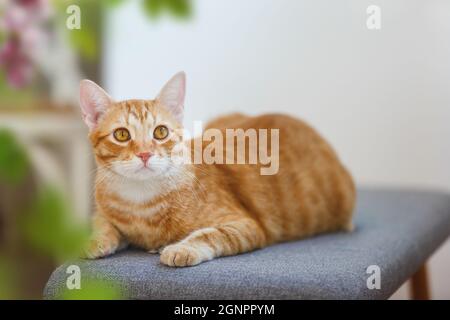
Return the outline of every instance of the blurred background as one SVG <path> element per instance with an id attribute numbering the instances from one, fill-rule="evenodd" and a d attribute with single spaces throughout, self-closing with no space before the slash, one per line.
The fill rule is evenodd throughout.
<path id="1" fill-rule="evenodd" d="M 100 84 L 117 100 L 129 98 L 153 98 L 164 83 L 177 71 L 186 70 L 188 81 L 185 126 L 190 130 L 195 120 L 205 121 L 221 114 L 237 111 L 253 114 L 268 112 L 284 112 L 307 120 L 332 143 L 361 186 L 385 186 L 443 190 L 450 191 L 450 89 L 450 2 L 445 0 L 308 0 L 104 0 L 100 1 L 0 0 L 0 298 L 40 298 L 43 287 L 51 271 L 64 260 L 76 255 L 86 237 L 85 218 L 89 216 L 93 203 L 92 178 L 95 171 L 85 128 L 78 111 L 78 81 L 87 77 Z M 433 298 L 450 299 L 448 271 L 450 264 L 450 242 L 446 243 L 431 259 L 430 272 Z M 376 4 L 381 10 L 381 30 L 368 30 L 366 8 Z M 96 292 L 103 297 L 115 297 L 109 286 L 105 285 L 105 290 Z M 392 297 L 398 299 L 408 298 L 405 285 Z M 76 26 L 77 6 L 80 10 L 80 29 Z"/>

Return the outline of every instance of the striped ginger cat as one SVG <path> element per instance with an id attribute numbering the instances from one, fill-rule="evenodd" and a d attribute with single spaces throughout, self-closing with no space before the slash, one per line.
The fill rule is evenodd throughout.
<path id="1" fill-rule="evenodd" d="M 207 126 L 224 132 L 226 128 L 259 129 L 279 129 L 279 167 L 277 175 L 260 175 L 261 164 L 199 164 L 177 161 L 184 154 L 192 154 L 194 147 L 182 138 L 182 125 L 185 90 L 185 74 L 180 72 L 168 82 L 155 100 L 130 100 L 115 102 L 99 86 L 88 80 L 81 81 L 80 100 L 83 117 L 90 130 L 89 136 L 92 143 L 98 168 L 96 180 L 96 212 L 93 217 L 93 235 L 85 254 L 86 258 L 94 259 L 110 255 L 130 243 L 153 253 L 160 253 L 160 262 L 171 267 L 193 266 L 216 257 L 233 255 L 261 248 L 277 242 L 292 240 L 332 231 L 350 230 L 355 197 L 355 188 L 351 177 L 327 142 L 310 127 L 301 121 L 284 115 L 267 115 L 252 117 L 236 114 L 217 119 Z"/>

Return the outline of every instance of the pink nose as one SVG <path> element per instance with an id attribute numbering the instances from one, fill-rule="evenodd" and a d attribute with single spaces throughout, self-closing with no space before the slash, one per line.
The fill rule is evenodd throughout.
<path id="1" fill-rule="evenodd" d="M 141 159 L 145 164 L 149 158 L 150 158 L 152 154 L 149 152 L 141 152 L 143 153 L 139 153 L 138 152 L 137 157 L 141 158 Z"/>

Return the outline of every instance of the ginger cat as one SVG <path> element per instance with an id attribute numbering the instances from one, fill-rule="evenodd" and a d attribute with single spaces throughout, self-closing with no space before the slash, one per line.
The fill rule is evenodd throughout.
<path id="1" fill-rule="evenodd" d="M 93 217 L 93 235 L 84 256 L 93 259 L 110 255 L 129 243 L 153 253 L 160 252 L 160 261 L 166 265 L 176 267 L 193 266 L 216 257 L 233 255 L 261 248 L 277 242 L 298 239 L 326 232 L 352 229 L 352 213 L 355 201 L 355 188 L 351 177 L 327 142 L 315 131 L 303 122 L 285 115 L 266 115 L 252 117 L 236 114 L 217 119 L 207 126 L 225 132 L 226 128 L 257 129 L 279 129 L 279 172 L 271 175 L 261 175 L 261 164 L 199 164 L 177 161 L 187 154 L 192 155 L 195 149 L 189 141 L 183 141 L 182 126 L 186 80 L 184 73 L 178 73 L 164 87 L 155 100 L 130 100 L 115 102 L 95 83 L 84 79 L 80 86 L 80 100 L 83 117 L 90 130 L 89 136 L 92 143 L 98 168 L 96 180 L 96 212 Z M 199 143 L 202 149 L 206 142 Z"/>

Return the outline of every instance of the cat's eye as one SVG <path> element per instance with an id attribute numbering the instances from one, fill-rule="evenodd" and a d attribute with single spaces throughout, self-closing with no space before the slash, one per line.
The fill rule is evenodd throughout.
<path id="1" fill-rule="evenodd" d="M 125 128 L 119 128 L 115 130 L 113 135 L 116 140 L 120 142 L 125 142 L 129 140 L 130 140 L 131 136 L 129 131 Z"/>
<path id="2" fill-rule="evenodd" d="M 166 138 L 167 137 L 169 133 L 169 130 L 166 126 L 162 125 L 161 125 L 156 127 L 153 133 L 154 138 L 160 140 L 162 140 Z"/>

